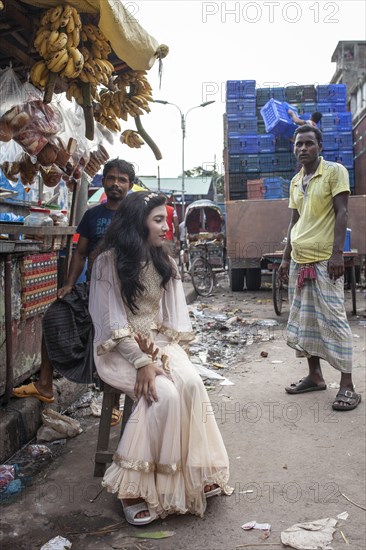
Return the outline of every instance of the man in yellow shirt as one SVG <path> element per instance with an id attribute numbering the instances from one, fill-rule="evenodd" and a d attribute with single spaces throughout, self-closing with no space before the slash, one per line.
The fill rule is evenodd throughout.
<path id="1" fill-rule="evenodd" d="M 357 407 L 361 400 L 361 396 L 355 392 L 352 380 L 352 335 L 347 319 L 344 304 L 344 266 L 343 251 L 346 232 L 348 210 L 349 182 L 348 173 L 345 167 L 336 163 L 325 161 L 320 155 L 322 147 L 322 135 L 319 129 L 309 125 L 303 125 L 296 129 L 294 136 L 294 152 L 297 159 L 302 165 L 301 171 L 291 181 L 289 207 L 292 212 L 287 238 L 287 243 L 279 270 L 279 277 L 289 285 L 289 299 L 291 306 L 287 329 L 287 344 L 308 357 L 309 374 L 297 383 L 285 388 L 288 393 L 295 394 L 313 391 L 326 390 L 326 386 L 320 366 L 320 359 L 324 359 L 341 372 L 340 389 L 333 403 L 333 409 L 342 411 L 351 410 Z"/>

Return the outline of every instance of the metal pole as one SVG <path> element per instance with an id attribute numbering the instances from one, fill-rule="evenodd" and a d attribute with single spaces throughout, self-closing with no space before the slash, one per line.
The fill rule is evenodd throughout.
<path id="1" fill-rule="evenodd" d="M 182 221 L 184 221 L 185 217 L 185 137 L 186 123 L 184 115 L 181 112 L 181 118 L 182 140 L 182 177 L 181 194 L 182 206 L 181 210 L 182 216 Z"/>

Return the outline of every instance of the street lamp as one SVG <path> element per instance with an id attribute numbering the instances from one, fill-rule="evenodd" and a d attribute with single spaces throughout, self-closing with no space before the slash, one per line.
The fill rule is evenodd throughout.
<path id="1" fill-rule="evenodd" d="M 186 119 L 188 114 L 191 110 L 209 105 L 215 102 L 214 100 L 204 102 L 199 105 L 193 107 L 188 110 L 184 115 L 178 105 L 164 100 L 154 100 L 155 103 L 166 105 L 172 105 L 176 107 L 179 111 L 181 119 L 182 141 L 182 180 L 181 189 L 182 211 L 182 219 L 184 222 L 185 212 L 185 148 L 186 126 Z"/>

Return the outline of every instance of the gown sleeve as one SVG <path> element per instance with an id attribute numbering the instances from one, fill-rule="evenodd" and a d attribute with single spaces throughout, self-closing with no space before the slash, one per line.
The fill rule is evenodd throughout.
<path id="1" fill-rule="evenodd" d="M 149 364 L 153 361 L 150 356 L 142 352 L 134 338 L 127 318 L 125 306 L 122 299 L 120 291 L 120 283 L 114 267 L 114 259 L 112 251 L 108 251 L 98 256 L 94 263 L 91 277 L 89 299 L 89 311 L 93 321 L 94 329 L 94 344 L 97 354 L 101 355 L 114 350 L 118 352 L 130 363 L 137 369 Z"/>

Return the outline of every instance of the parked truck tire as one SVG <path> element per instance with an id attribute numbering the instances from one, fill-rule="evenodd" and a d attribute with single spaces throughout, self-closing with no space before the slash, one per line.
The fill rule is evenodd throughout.
<path id="1" fill-rule="evenodd" d="M 261 286 L 261 269 L 259 268 L 251 268 L 246 270 L 246 289 L 252 291 L 259 290 Z"/>
<path id="2" fill-rule="evenodd" d="M 235 292 L 238 291 L 242 291 L 244 286 L 245 269 L 237 268 L 234 269 L 229 266 L 229 271 L 230 289 Z"/>

